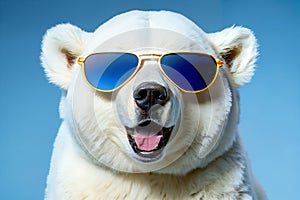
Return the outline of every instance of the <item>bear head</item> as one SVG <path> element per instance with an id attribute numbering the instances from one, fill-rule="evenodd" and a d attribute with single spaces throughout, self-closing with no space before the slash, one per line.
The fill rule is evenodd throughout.
<path id="1" fill-rule="evenodd" d="M 104 166 L 117 171 L 134 172 L 154 172 L 176 174 L 184 174 L 196 168 L 203 167 L 230 148 L 237 136 L 237 126 L 239 118 L 239 102 L 237 88 L 250 80 L 254 72 L 254 68 L 257 55 L 257 45 L 255 37 L 249 29 L 241 27 L 231 27 L 215 33 L 206 33 L 193 23 L 182 15 L 166 11 L 132 11 L 117 16 L 102 25 L 93 33 L 86 32 L 77 27 L 70 24 L 60 24 L 48 30 L 43 39 L 41 60 L 47 76 L 51 82 L 59 86 L 63 92 L 60 108 L 61 117 L 67 122 L 78 147 L 90 161 L 97 165 Z M 173 82 L 166 74 L 161 65 L 161 58 L 173 52 L 183 52 L 204 54 L 223 61 L 223 66 L 218 69 L 218 73 L 213 82 L 207 89 L 196 93 L 185 91 Z M 111 91 L 101 91 L 91 85 L 87 79 L 84 68 L 80 59 L 85 59 L 91 55 L 111 52 L 120 52 L 137 57 L 138 63 L 133 71 L 123 72 L 132 74 L 120 82 L 120 87 Z M 116 70 L 111 73 L 124 73 Z"/>

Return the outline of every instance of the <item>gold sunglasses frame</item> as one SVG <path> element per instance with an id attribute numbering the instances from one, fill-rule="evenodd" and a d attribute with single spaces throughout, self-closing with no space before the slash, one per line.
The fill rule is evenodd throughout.
<path id="1" fill-rule="evenodd" d="M 219 72 L 219 68 L 220 68 L 224 65 L 224 61 L 213 56 L 208 54 L 193 52 L 172 52 L 161 54 L 137 54 L 129 52 L 101 52 L 99 53 L 92 53 L 85 57 L 79 57 L 77 61 L 78 64 L 81 65 L 82 69 L 82 73 L 84 77 L 84 78 L 88 85 L 97 91 L 106 93 L 113 92 L 124 86 L 126 84 L 135 76 L 142 67 L 142 63 L 146 60 L 158 60 L 158 61 L 160 65 L 160 70 L 165 77 L 174 85 L 180 90 L 186 93 L 191 93 L 193 94 L 205 91 L 206 90 L 214 83 L 217 77 Z M 192 91 L 186 90 L 177 85 L 164 71 L 162 68 L 161 59 L 165 56 L 171 54 L 175 54 L 173 53 L 188 54 L 197 54 L 202 55 L 209 56 L 214 59 L 214 60 L 216 64 L 216 72 L 214 77 L 210 84 L 206 87 L 200 90 Z M 136 56 L 137 57 L 139 61 L 137 66 L 135 70 L 129 78 L 120 85 L 112 90 L 102 90 L 93 86 L 87 79 L 85 72 L 85 61 L 89 56 L 97 54 L 108 54 L 110 53 L 131 54 Z M 157 58 L 155 59 L 152 58 Z"/>

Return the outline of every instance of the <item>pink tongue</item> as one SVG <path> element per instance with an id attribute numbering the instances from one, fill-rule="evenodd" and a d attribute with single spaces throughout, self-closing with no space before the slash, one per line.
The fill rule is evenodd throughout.
<path id="1" fill-rule="evenodd" d="M 148 135 L 136 133 L 133 136 L 136 143 L 139 149 L 146 151 L 150 151 L 155 149 L 159 143 L 161 139 L 162 135 Z"/>

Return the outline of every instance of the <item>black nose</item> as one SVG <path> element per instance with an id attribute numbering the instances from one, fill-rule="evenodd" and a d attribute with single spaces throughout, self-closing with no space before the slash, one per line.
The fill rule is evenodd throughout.
<path id="1" fill-rule="evenodd" d="M 141 84 L 134 90 L 133 96 L 138 107 L 145 111 L 148 111 L 152 106 L 157 104 L 160 105 L 164 105 L 169 99 L 169 95 L 167 89 L 163 86 L 153 82 L 145 82 Z"/>

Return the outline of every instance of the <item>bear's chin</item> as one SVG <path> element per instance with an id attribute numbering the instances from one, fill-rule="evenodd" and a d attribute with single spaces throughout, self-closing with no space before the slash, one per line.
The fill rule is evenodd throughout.
<path id="1" fill-rule="evenodd" d="M 165 127 L 151 120 L 145 120 L 133 128 L 125 127 L 127 131 L 127 137 L 130 145 L 134 153 L 134 157 L 138 160 L 145 162 L 153 162 L 159 160 L 162 156 L 165 148 L 168 143 L 174 127 L 175 126 Z"/>

